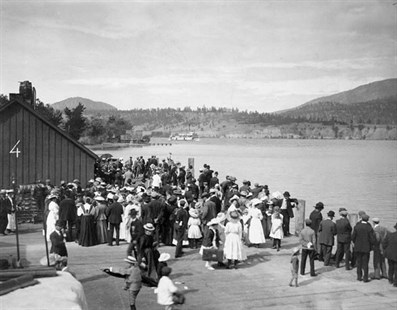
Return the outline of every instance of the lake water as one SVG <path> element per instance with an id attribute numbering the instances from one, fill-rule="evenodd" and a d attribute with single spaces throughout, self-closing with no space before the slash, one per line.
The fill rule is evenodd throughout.
<path id="1" fill-rule="evenodd" d="M 171 152 L 173 159 L 187 166 L 188 158 L 194 158 L 196 178 L 199 170 L 205 163 L 210 165 L 212 169 L 219 172 L 220 181 L 224 180 L 226 175 L 234 175 L 240 185 L 244 178 L 253 183 L 268 184 L 271 193 L 289 191 L 293 197 L 306 200 L 306 215 L 310 214 L 316 202 L 321 201 L 325 204 L 323 215 L 330 210 L 337 212 L 340 207 L 344 207 L 351 213 L 356 213 L 360 210 L 364 210 L 372 217 L 379 217 L 382 224 L 391 229 L 397 221 L 397 141 L 317 140 L 272 139 L 268 140 L 248 139 L 202 139 L 198 142 L 178 142 L 172 141 L 171 145 L 155 145 L 138 148 L 134 147 L 114 150 L 95 151 L 98 155 L 109 152 L 116 157 L 122 157 L 126 160 L 131 156 L 135 157 L 143 155 L 145 159 L 153 154 L 162 159 L 168 157 Z M 151 143 L 171 143 L 166 139 L 152 139 Z"/>

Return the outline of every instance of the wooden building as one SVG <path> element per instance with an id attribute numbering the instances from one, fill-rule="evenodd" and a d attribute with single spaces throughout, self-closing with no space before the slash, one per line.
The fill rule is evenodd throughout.
<path id="1" fill-rule="evenodd" d="M 69 136 L 63 131 L 52 124 L 36 112 L 32 106 L 22 101 L 15 99 L 0 107 L 0 188 L 11 188 L 14 180 L 17 185 L 33 184 L 38 180 L 50 179 L 54 185 L 59 185 L 61 179 L 70 182 L 77 178 L 84 187 L 88 180 L 94 178 L 94 165 L 97 158 L 96 154 Z"/>

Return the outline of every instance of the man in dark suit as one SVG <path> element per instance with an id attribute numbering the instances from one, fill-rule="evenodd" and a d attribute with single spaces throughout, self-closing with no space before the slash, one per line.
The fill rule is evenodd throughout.
<path id="1" fill-rule="evenodd" d="M 155 228 L 154 235 L 154 241 L 156 241 L 159 245 L 160 241 L 160 227 L 162 226 L 164 219 L 165 208 L 166 208 L 164 199 L 159 198 L 162 196 L 153 190 L 151 193 L 151 201 L 147 204 L 148 216 L 145 220 L 144 218 L 143 224 L 145 224 L 149 222 L 153 224 Z"/>
<path id="2" fill-rule="evenodd" d="M 290 236 L 290 218 L 294 217 L 293 209 L 297 203 L 297 199 L 292 199 L 290 198 L 290 194 L 287 190 L 283 195 L 285 197 L 281 200 L 280 201 L 280 205 L 279 203 L 281 213 L 283 216 L 283 228 L 284 236 Z"/>
<path id="3" fill-rule="evenodd" d="M 382 277 L 387 278 L 386 266 L 385 261 L 383 246 L 382 245 L 388 233 L 387 228 L 380 225 L 380 218 L 373 218 L 373 222 L 374 226 L 373 227 L 376 239 L 376 242 L 373 248 L 373 258 L 374 274 L 374 278 L 378 280 Z"/>
<path id="4" fill-rule="evenodd" d="M 350 263 L 350 250 L 351 236 L 352 228 L 348 219 L 347 220 L 348 211 L 344 208 L 340 208 L 339 211 L 341 218 L 336 221 L 337 244 L 336 259 L 336 267 L 339 268 L 340 262 L 345 254 L 345 266 L 346 270 L 351 270 Z"/>
<path id="5" fill-rule="evenodd" d="M 312 222 L 311 226 L 315 233 L 315 241 L 314 245 L 315 255 L 317 255 L 320 253 L 319 234 L 319 226 L 323 219 L 321 212 L 324 208 L 324 204 L 322 202 L 318 202 L 315 206 L 309 217 Z M 322 257 L 321 260 L 323 260 Z"/>
<path id="6" fill-rule="evenodd" d="M 178 203 L 178 209 L 176 214 L 175 223 L 174 228 L 175 226 L 176 237 L 177 243 L 175 251 L 175 258 L 181 257 L 183 253 L 182 249 L 184 236 L 186 231 L 188 219 L 188 214 L 186 210 L 185 211 L 186 202 L 184 199 L 180 199 Z"/>
<path id="7" fill-rule="evenodd" d="M 73 241 L 73 227 L 75 224 L 77 215 L 77 211 L 76 207 L 75 202 L 71 197 L 72 197 L 72 193 L 68 188 L 65 192 L 65 198 L 60 202 L 59 209 L 59 218 L 62 222 L 62 226 L 66 228 L 66 234 L 67 232 L 66 241 Z"/>
<path id="8" fill-rule="evenodd" d="M 117 200 L 118 197 L 114 194 L 113 199 L 109 199 L 109 205 L 106 210 L 105 213 L 107 217 L 110 229 L 108 233 L 108 245 L 111 246 L 113 245 L 113 238 L 114 230 L 116 230 L 116 245 L 119 245 L 120 224 L 122 221 L 123 208 L 122 206 Z"/>
<path id="9" fill-rule="evenodd" d="M 368 273 L 368 266 L 371 248 L 376 242 L 374 231 L 372 227 L 368 222 L 370 217 L 366 214 L 363 214 L 360 222 L 358 222 L 354 228 L 352 236 L 352 240 L 354 244 L 354 250 L 356 258 L 357 272 L 357 280 L 360 281 L 369 282 Z"/>
<path id="10" fill-rule="evenodd" d="M 389 278 L 389 283 L 394 285 L 392 286 L 397 287 L 397 231 L 396 231 L 392 233 L 388 233 L 385 239 L 382 244 L 383 246 L 384 251 L 384 255 L 388 260 L 389 270 L 388 274 Z M 393 227 L 397 230 L 397 224 Z"/>
<path id="11" fill-rule="evenodd" d="M 321 252 L 320 256 L 322 256 L 324 260 L 324 266 L 328 266 L 330 265 L 330 261 L 332 250 L 332 248 L 334 244 L 334 237 L 336 234 L 336 224 L 332 221 L 335 215 L 335 212 L 331 210 L 327 214 L 328 218 L 324 220 L 320 223 L 319 232 L 319 242 L 321 247 L 320 252 Z"/>
<path id="12" fill-rule="evenodd" d="M 202 196 L 203 200 L 203 205 L 202 210 L 201 217 L 203 232 L 203 234 L 206 229 L 208 229 L 207 223 L 217 216 L 216 204 L 212 201 L 208 199 L 209 194 L 205 192 Z"/>
<path id="13" fill-rule="evenodd" d="M 62 222 L 58 219 L 55 224 L 55 231 L 53 231 L 50 235 L 51 246 L 50 253 L 54 253 L 64 257 L 68 256 L 63 234 L 62 229 Z"/>

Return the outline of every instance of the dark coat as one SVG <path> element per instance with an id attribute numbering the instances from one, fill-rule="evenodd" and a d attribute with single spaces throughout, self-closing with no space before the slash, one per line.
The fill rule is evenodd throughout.
<path id="1" fill-rule="evenodd" d="M 175 228 L 176 230 L 185 229 L 187 228 L 187 224 L 189 216 L 188 215 L 187 211 L 183 208 L 179 208 L 176 213 L 175 224 Z"/>
<path id="2" fill-rule="evenodd" d="M 395 232 L 387 234 L 385 239 L 382 244 L 383 246 L 384 252 L 384 256 L 388 259 L 393 260 L 391 261 L 397 262 L 397 231 L 395 231 Z"/>
<path id="3" fill-rule="evenodd" d="M 216 204 L 212 201 L 210 200 L 206 200 L 203 206 L 202 210 L 201 219 L 203 224 L 207 224 L 209 221 L 217 216 Z"/>
<path id="4" fill-rule="evenodd" d="M 113 202 L 115 203 L 110 204 L 106 210 L 105 212 L 109 223 L 114 224 L 120 224 L 122 221 L 123 208 L 121 204 L 117 202 Z"/>
<path id="5" fill-rule="evenodd" d="M 154 224 L 160 223 L 159 224 L 163 223 L 164 219 L 165 204 L 163 200 L 157 199 L 153 199 L 147 206 L 148 214 L 144 220 L 144 223 L 150 222 Z"/>
<path id="6" fill-rule="evenodd" d="M 313 210 L 310 215 L 309 217 L 312 222 L 311 226 L 313 230 L 317 233 L 319 229 L 320 225 L 323 219 L 322 213 L 316 210 Z"/>
<path id="7" fill-rule="evenodd" d="M 350 243 L 351 241 L 351 236 L 352 228 L 348 219 L 346 218 L 341 218 L 336 221 L 336 222 L 337 242 L 346 243 Z"/>
<path id="8" fill-rule="evenodd" d="M 354 228 L 352 236 L 352 240 L 354 244 L 354 251 L 357 252 L 364 253 L 368 253 L 370 252 L 372 247 L 376 242 L 374 231 L 372 227 L 369 223 L 365 222 L 358 222 Z"/>
<path id="9" fill-rule="evenodd" d="M 59 219 L 65 221 L 75 221 L 77 216 L 77 211 L 76 207 L 75 202 L 73 199 L 69 198 L 65 198 L 60 202 L 59 209 Z"/>
<path id="10" fill-rule="evenodd" d="M 324 220 L 320 223 L 319 232 L 320 232 L 319 239 L 319 243 L 324 245 L 333 246 L 334 244 L 334 237 L 337 233 L 336 229 L 336 225 L 332 220 L 328 219 L 325 220 Z"/>
<path id="11" fill-rule="evenodd" d="M 292 203 L 297 203 L 297 199 L 289 198 L 283 198 L 278 201 L 278 206 L 281 208 L 284 199 L 286 200 L 286 204 L 287 208 L 286 210 L 288 215 L 290 218 L 294 218 L 294 214 L 293 210 L 294 206 Z"/>
<path id="12" fill-rule="evenodd" d="M 66 246 L 62 234 L 57 232 L 58 231 L 55 231 L 50 234 L 50 235 L 51 246 L 50 253 L 54 253 L 59 255 L 62 256 L 68 256 Z"/>

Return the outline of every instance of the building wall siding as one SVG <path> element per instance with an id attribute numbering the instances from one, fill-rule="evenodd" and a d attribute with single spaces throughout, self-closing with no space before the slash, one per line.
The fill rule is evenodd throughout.
<path id="1" fill-rule="evenodd" d="M 12 179 L 15 178 L 18 185 L 35 183 L 39 179 L 43 180 L 50 179 L 54 185 L 58 185 L 62 179 L 70 183 L 73 179 L 78 178 L 84 186 L 89 179 L 94 178 L 94 168 L 95 158 L 56 130 L 50 126 L 21 104 L 12 104 L 0 112 L 0 188 L 10 188 L 12 185 Z M 9 152 L 20 139 L 18 146 L 19 154 Z"/>

